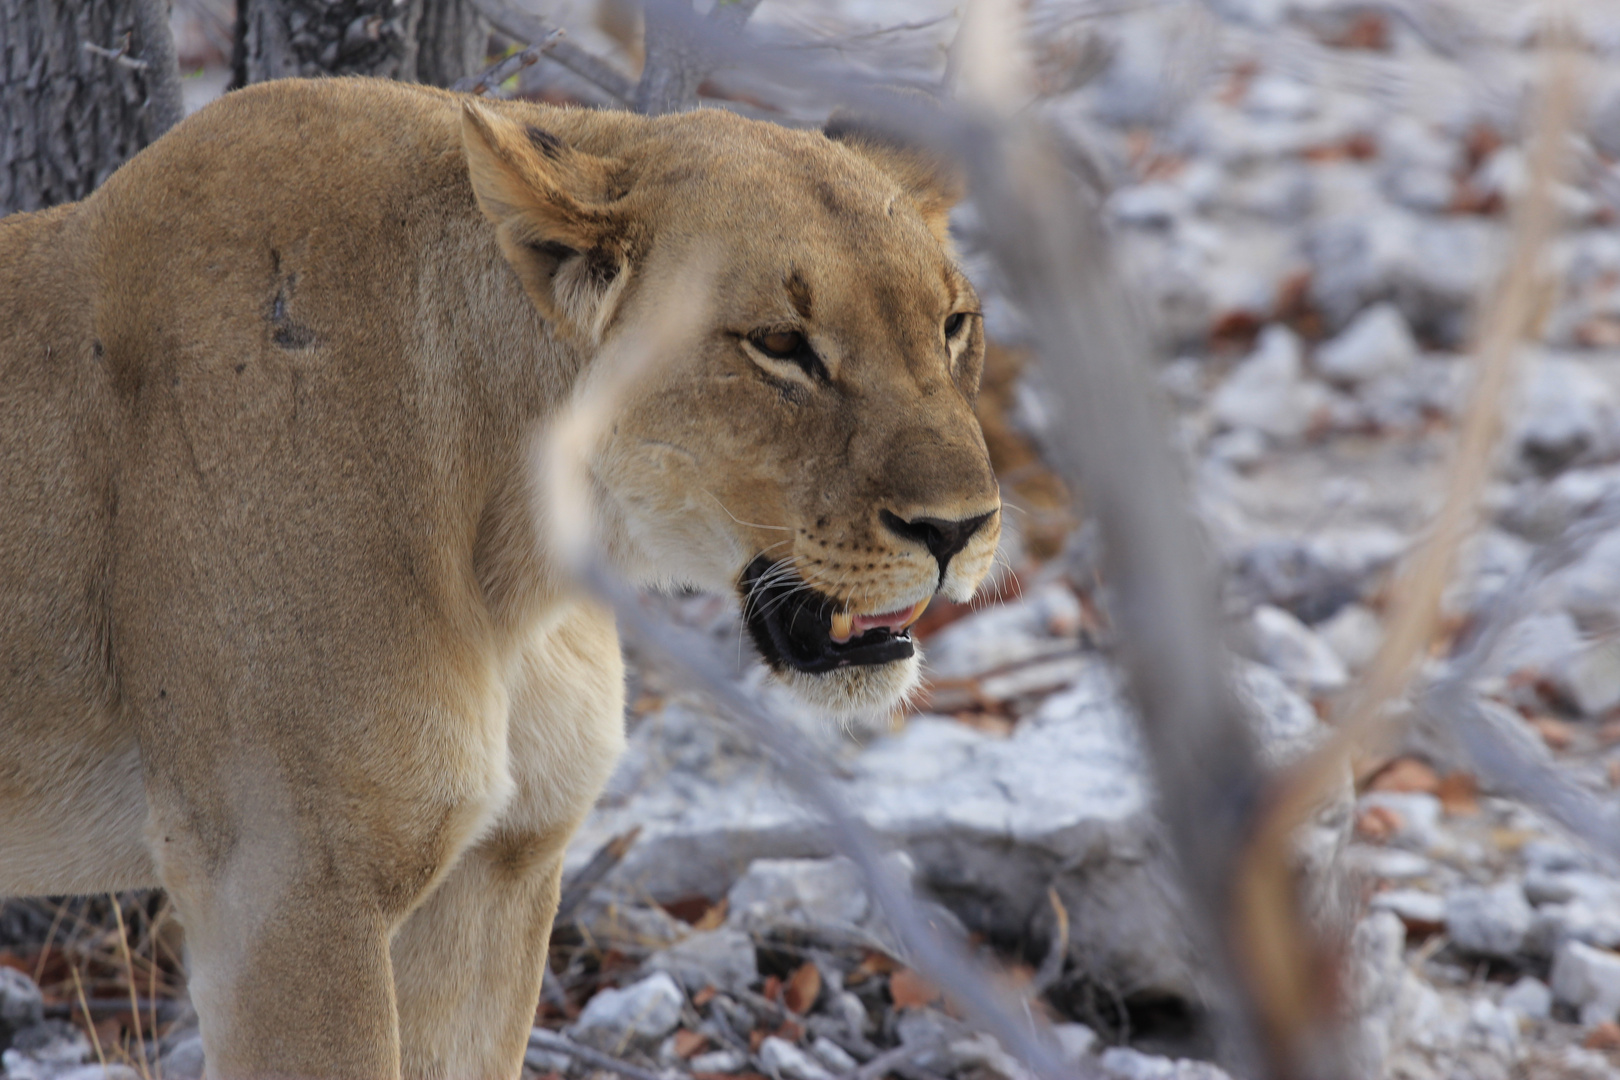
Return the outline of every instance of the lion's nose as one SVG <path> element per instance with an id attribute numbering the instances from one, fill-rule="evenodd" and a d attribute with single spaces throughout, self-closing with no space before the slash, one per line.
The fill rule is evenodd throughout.
<path id="1" fill-rule="evenodd" d="M 965 547 L 973 535 L 994 515 L 993 511 L 975 517 L 959 520 L 924 517 L 906 520 L 887 510 L 881 510 L 880 519 L 887 528 L 902 538 L 922 544 L 929 550 L 938 563 L 940 580 L 943 581 L 950 560 Z"/>

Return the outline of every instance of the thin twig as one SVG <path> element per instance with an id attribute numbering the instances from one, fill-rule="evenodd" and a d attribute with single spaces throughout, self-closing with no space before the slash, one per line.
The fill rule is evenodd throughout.
<path id="1" fill-rule="evenodd" d="M 541 41 L 502 59 L 475 76 L 468 76 L 456 81 L 451 87 L 455 91 L 481 95 L 498 87 L 514 75 L 538 62 L 540 58 L 555 49 L 563 40 L 566 32 L 562 29 L 556 29 Z"/>
<path id="2" fill-rule="evenodd" d="M 529 1044 L 545 1050 L 564 1054 L 593 1067 L 613 1072 L 632 1080 L 665 1080 L 686 1075 L 677 1071 L 662 1073 L 652 1071 L 575 1042 L 565 1036 L 547 1029 L 535 1027 L 530 1031 Z"/>
<path id="3" fill-rule="evenodd" d="M 146 60 L 133 57 L 128 54 L 129 44 L 129 35 L 126 35 L 124 43 L 119 49 L 114 50 L 88 42 L 82 42 L 82 48 L 92 54 L 109 60 L 129 69 L 144 71 L 150 66 Z"/>
<path id="4" fill-rule="evenodd" d="M 933 1036 L 902 1043 L 877 1055 L 848 1074 L 847 1080 L 876 1080 L 921 1056 L 931 1052 L 944 1042 L 942 1033 L 935 1032 Z"/>
<path id="5" fill-rule="evenodd" d="M 565 883 L 554 919 L 554 925 L 563 925 L 570 920 L 577 909 L 595 887 L 622 861 L 641 833 L 642 827 L 638 825 L 613 837 L 601 846 L 584 866 Z"/>
<path id="6" fill-rule="evenodd" d="M 85 1022 L 90 1034 L 98 1062 L 105 1074 L 107 1064 L 96 1027 L 92 1020 L 79 972 L 76 964 L 71 964 L 70 969 L 76 993 Z"/>
<path id="7" fill-rule="evenodd" d="M 142 1030 L 140 1005 L 137 997 L 136 980 L 126 927 L 121 908 L 121 904 L 117 895 L 109 892 L 109 900 L 112 905 L 118 931 L 118 940 L 121 947 L 125 966 L 132 1016 L 139 1055 L 140 1072 L 144 1080 L 151 1080 L 147 1063 L 145 1041 Z"/>
<path id="8" fill-rule="evenodd" d="M 566 40 L 557 41 L 546 55 L 551 60 L 581 76 L 621 104 L 630 104 L 636 85 L 631 79 L 603 60 Z M 541 19 L 510 6 L 501 0 L 472 0 L 474 7 L 495 29 L 515 41 L 528 43 L 545 42 L 555 30 Z"/>

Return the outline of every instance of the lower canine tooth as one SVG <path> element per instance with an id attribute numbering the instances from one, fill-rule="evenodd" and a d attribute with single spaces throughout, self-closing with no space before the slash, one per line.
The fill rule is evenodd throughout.
<path id="1" fill-rule="evenodd" d="M 833 641 L 840 643 L 848 641 L 852 633 L 853 623 L 853 616 L 847 612 L 837 612 L 832 615 L 831 622 L 831 637 Z"/>

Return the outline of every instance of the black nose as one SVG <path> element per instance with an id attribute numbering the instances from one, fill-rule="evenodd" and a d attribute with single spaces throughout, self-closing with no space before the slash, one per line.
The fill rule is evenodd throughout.
<path id="1" fill-rule="evenodd" d="M 887 510 L 881 510 L 880 519 L 887 528 L 902 538 L 922 544 L 930 551 L 938 563 L 940 581 L 944 578 L 949 561 L 963 549 L 976 531 L 993 516 L 993 512 L 966 519 L 955 521 L 937 518 L 923 517 L 907 521 Z"/>

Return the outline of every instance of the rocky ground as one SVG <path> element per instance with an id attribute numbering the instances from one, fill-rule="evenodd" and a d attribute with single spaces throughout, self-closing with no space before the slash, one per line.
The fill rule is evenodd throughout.
<path id="1" fill-rule="evenodd" d="M 1219 565 L 1237 672 L 1270 760 L 1283 763 L 1309 744 L 1380 643 L 1393 566 L 1423 532 L 1471 376 L 1468 335 L 1507 234 L 1504 207 L 1523 186 L 1525 117 L 1539 26 L 1528 6 L 1497 1 L 1254 0 L 1123 4 L 1046 0 L 1031 7 L 1043 108 L 1103 180 L 1121 259 L 1157 332 L 1159 376 L 1196 505 Z M 999 599 L 968 610 L 942 605 L 921 625 L 932 682 L 916 713 L 879 732 L 803 728 L 839 762 L 838 786 L 885 840 L 938 924 L 966 930 L 997 977 L 1048 1017 L 1069 1060 L 1112 1078 L 1216 1078 L 1199 967 L 1152 812 L 1152 791 L 1113 666 L 1093 536 L 1031 447 L 1062 418 L 1044 413 L 1038 379 L 1018 375 L 1024 327 L 984 258 L 971 204 L 956 222 L 995 340 L 984 418 L 1012 509 Z M 635 665 L 630 751 L 570 855 L 571 880 L 527 1065 L 539 1075 L 615 1071 L 804 1080 L 1026 1076 L 996 1042 L 963 1026 L 947 997 L 916 975 L 856 872 L 755 746 L 647 665 Z M 1405 1078 L 1620 1077 L 1620 870 L 1572 842 L 1533 810 L 1482 786 L 1431 742 L 1416 738 L 1322 808 L 1298 849 L 1350 943 L 1348 1011 L 1363 1075 Z M 1447 637 L 1466 633 L 1548 542 L 1614 515 L 1620 488 L 1620 8 L 1585 2 L 1576 11 L 1593 65 L 1549 261 L 1558 278 L 1512 407 L 1486 520 L 1447 599 Z M 1538 583 L 1478 692 L 1524 733 L 1524 747 L 1610 801 L 1620 775 L 1620 531 Z M 69 968 L 80 963 L 96 1040 L 117 1069 L 141 1065 L 117 994 L 182 984 L 153 901 L 130 901 L 138 955 L 123 974 L 105 935 L 111 908 L 73 909 L 56 926 L 56 952 L 39 952 L 54 908 L 12 905 L 0 917 L 0 1059 L 12 1080 L 99 1074 Z M 761 22 L 834 34 L 852 59 L 927 74 L 955 25 L 928 4 L 799 5 L 766 0 Z M 164 1002 L 152 1053 L 169 1077 L 196 1075 L 202 1056 L 184 1004 Z M 738 678 L 755 681 L 730 604 L 699 596 L 664 606 L 738 656 Z"/>

